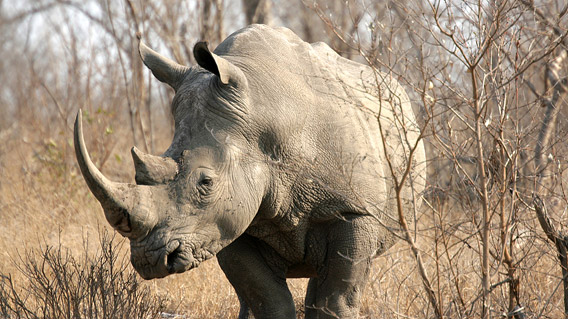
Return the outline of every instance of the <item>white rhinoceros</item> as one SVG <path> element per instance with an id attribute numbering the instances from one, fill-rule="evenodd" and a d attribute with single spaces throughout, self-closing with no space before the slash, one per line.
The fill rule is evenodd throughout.
<path id="1" fill-rule="evenodd" d="M 188 271 L 214 255 L 242 301 L 239 318 L 247 318 L 251 311 L 255 318 L 295 318 L 295 305 L 285 280 L 290 277 L 309 277 L 305 312 L 306 318 L 357 318 L 361 298 L 373 258 L 394 244 L 399 226 L 393 174 L 400 178 L 409 162 L 410 150 L 414 148 L 412 186 L 407 184 L 401 193 L 403 208 L 409 210 L 423 188 L 425 174 L 423 149 L 409 100 L 403 89 L 392 77 L 341 57 L 323 43 L 307 44 L 288 29 L 254 25 L 233 33 L 211 53 L 204 42 L 196 44 L 193 52 L 198 65 L 191 67 L 182 66 L 158 54 L 141 43 L 139 49 L 143 61 L 159 80 L 176 90 L 171 109 L 175 122 L 175 133 L 171 145 L 162 156 L 154 156 L 132 149 L 136 173 L 136 184 L 116 183 L 107 179 L 91 162 L 83 141 L 80 111 L 75 126 L 76 156 L 87 184 L 102 206 L 109 223 L 131 242 L 131 263 L 145 280 Z"/>

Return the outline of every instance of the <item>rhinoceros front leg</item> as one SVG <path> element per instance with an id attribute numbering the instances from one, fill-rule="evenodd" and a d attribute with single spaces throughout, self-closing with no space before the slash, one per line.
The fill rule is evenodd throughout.
<path id="1" fill-rule="evenodd" d="M 238 319 L 252 319 L 253 317 L 250 307 L 249 308 L 246 302 L 241 296 L 237 294 L 237 295 L 239 302 L 240 308 L 238 316 Z"/>
<path id="2" fill-rule="evenodd" d="M 239 319 L 250 318 L 249 307 L 255 319 L 274 318 L 296 318 L 295 307 L 292 296 L 286 283 L 285 272 L 267 264 L 265 259 L 261 252 L 262 248 L 258 240 L 245 234 L 223 249 L 217 255 L 218 262 L 228 279 L 235 289 L 241 304 L 241 310 L 239 314 Z"/>
<path id="3" fill-rule="evenodd" d="M 310 279 L 305 300 L 305 319 L 342 318 L 358 318 L 361 299 L 370 272 L 371 258 L 380 246 L 381 238 L 376 233 L 378 229 L 376 221 L 368 217 L 357 217 L 353 219 L 336 222 L 329 230 L 329 234 L 327 239 L 326 256 L 322 266 L 318 270 L 318 276 Z"/>

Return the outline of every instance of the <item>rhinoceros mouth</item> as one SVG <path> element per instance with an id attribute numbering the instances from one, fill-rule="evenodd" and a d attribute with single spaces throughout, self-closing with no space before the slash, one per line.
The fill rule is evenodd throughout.
<path id="1" fill-rule="evenodd" d="M 173 247 L 176 247 L 167 254 L 166 263 L 169 274 L 182 273 L 197 267 L 203 262 L 215 256 L 216 251 L 210 248 L 216 245 L 212 241 L 200 247 L 195 247 L 182 241 L 177 241 Z"/>
<path id="2" fill-rule="evenodd" d="M 166 260 L 166 264 L 169 274 L 180 273 L 184 272 L 197 266 L 198 262 L 194 257 L 193 251 L 180 241 L 176 241 L 174 244 L 174 249 L 167 254 Z"/>
<path id="3" fill-rule="evenodd" d="M 144 249 L 140 244 L 135 246 L 131 247 L 132 254 L 132 264 L 141 277 L 145 279 L 151 279 L 162 278 L 172 274 L 181 273 L 188 271 L 199 266 L 202 262 L 215 256 L 217 250 L 210 247 L 217 247 L 220 245 L 215 245 L 215 240 L 199 246 L 182 239 L 175 239 L 168 242 L 165 246 L 151 250 Z"/>

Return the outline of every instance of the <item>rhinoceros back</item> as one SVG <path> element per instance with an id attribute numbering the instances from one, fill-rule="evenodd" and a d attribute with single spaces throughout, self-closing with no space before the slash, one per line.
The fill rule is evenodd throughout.
<path id="1" fill-rule="evenodd" d="M 224 56 L 243 69 L 248 79 L 255 107 L 251 112 L 258 112 L 255 120 L 269 126 L 278 140 L 282 140 L 282 162 L 288 162 L 299 173 L 290 184 L 291 188 L 315 190 L 318 186 L 326 202 L 333 200 L 345 200 L 352 211 L 380 215 L 383 221 L 390 225 L 395 223 L 393 173 L 400 179 L 408 163 L 410 149 L 415 146 L 419 131 L 408 97 L 402 88 L 392 76 L 374 70 L 367 66 L 342 58 L 324 43 L 307 44 L 288 29 L 262 26 L 251 26 L 230 37 L 216 49 L 216 53 Z M 404 202 L 411 203 L 424 188 L 424 149 L 420 142 L 412 158 L 414 169 L 403 195 Z M 313 218 L 324 217 L 330 210 L 318 210 L 304 202 L 299 210 L 312 210 Z M 306 202 L 318 195 L 310 194 L 299 196 Z M 304 180 L 317 186 L 298 186 Z M 387 155 L 393 166 L 392 172 L 387 164 Z"/>

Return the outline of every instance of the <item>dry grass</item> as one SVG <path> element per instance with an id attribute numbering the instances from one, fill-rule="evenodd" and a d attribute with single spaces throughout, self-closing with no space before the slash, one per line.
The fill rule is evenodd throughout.
<path id="1" fill-rule="evenodd" d="M 186 318 L 235 318 L 238 311 L 237 297 L 214 259 L 192 271 L 160 280 L 142 281 L 128 264 L 129 245 L 100 243 L 101 234 L 114 231 L 107 225 L 99 205 L 88 190 L 78 170 L 73 152 L 71 123 L 77 108 L 84 109 L 86 141 L 95 164 L 115 181 L 133 181 L 133 168 L 129 152 L 133 139 L 141 150 L 144 143 L 155 144 L 155 154 L 164 150 L 172 139 L 168 106 L 173 91 L 165 91 L 142 66 L 135 48 L 135 31 L 142 30 L 144 40 L 180 62 L 191 56 L 191 46 L 201 31 L 223 29 L 217 19 L 203 19 L 207 5 L 179 11 L 179 5 L 196 1 L 5 1 L 0 7 L 1 46 L 0 140 L 0 316 L 19 317 L 9 308 L 20 302 L 23 317 L 66 317 L 58 309 L 71 309 L 66 304 L 86 275 L 107 271 L 108 276 L 91 285 L 106 293 L 91 296 L 97 300 L 111 300 L 117 291 L 140 291 L 136 298 L 125 299 L 111 311 L 127 304 L 143 317 L 175 312 Z M 541 104 L 549 96 L 547 79 L 557 46 L 566 30 L 566 16 L 561 1 L 477 2 L 457 1 L 443 1 L 444 13 L 422 1 L 273 1 L 278 7 L 276 20 L 305 31 L 304 40 L 325 41 L 348 56 L 354 53 L 343 44 L 358 46 L 397 76 L 412 96 L 414 106 L 432 110 L 435 135 L 448 147 L 435 148 L 454 165 L 460 163 L 458 158 L 471 156 L 472 137 L 466 128 L 480 120 L 471 117 L 472 86 L 466 73 L 476 75 L 485 82 L 481 100 L 490 101 L 484 120 L 487 151 L 498 148 L 519 156 L 519 164 L 501 163 L 511 177 L 532 179 L 534 172 L 523 162 L 523 152 L 532 153 L 543 116 Z M 506 317 L 511 305 L 506 261 L 502 255 L 506 244 L 511 256 L 519 286 L 519 301 L 526 318 L 563 318 L 561 272 L 555 251 L 536 222 L 534 213 L 511 196 L 508 181 L 498 178 L 490 195 L 490 299 L 492 317 Z M 446 318 L 481 318 L 482 238 L 479 208 L 467 205 L 476 195 L 468 180 L 461 189 L 450 189 L 459 196 L 434 210 L 424 209 L 417 218 L 415 238 L 440 308 Z M 402 241 L 374 262 L 361 311 L 363 318 L 434 318 L 434 312 L 427 298 L 412 254 Z M 556 177 L 566 173 L 565 124 L 561 120 L 551 155 L 557 166 Z M 456 65 L 464 58 L 455 54 L 478 51 L 474 42 L 493 37 L 491 47 L 480 52 L 478 69 Z M 565 183 L 558 177 L 556 200 L 562 202 L 552 215 L 559 226 L 567 225 Z M 110 284 L 109 259 L 100 258 L 112 249 L 121 263 L 114 275 L 124 274 L 117 287 Z M 46 292 L 32 288 L 40 282 L 58 283 L 58 277 L 66 280 L 45 308 Z M 289 280 L 301 319 L 306 279 Z M 380 42 L 369 47 L 347 30 L 361 32 L 368 19 L 371 36 Z M 215 16 L 233 17 L 233 22 L 220 32 L 236 28 L 244 16 L 233 8 Z M 434 175 L 454 174 L 456 169 L 439 165 Z M 502 194 L 509 209 L 503 214 L 497 206 Z M 499 14 L 494 14 L 494 3 L 511 5 Z M 517 184 L 527 202 L 532 188 Z M 209 38 L 212 48 L 224 37 L 220 34 Z M 78 304 L 105 308 L 93 299 Z M 500 162 L 498 151 L 482 160 Z M 495 145 L 495 133 L 503 131 L 507 134 Z M 500 31 L 490 36 L 491 25 L 499 25 Z M 498 221 L 502 215 L 507 220 L 502 229 Z M 476 161 L 461 164 L 477 169 Z M 302 3 L 313 6 L 314 11 L 301 7 Z M 342 43 L 335 35 L 341 35 L 349 43 Z M 439 192 L 450 199 L 448 189 Z M 125 316 L 119 310 L 114 317 Z M 507 118 L 503 124 L 496 118 Z"/>
<path id="2" fill-rule="evenodd" d="M 0 219 L 0 273 L 9 278 L 18 291 L 25 291 L 34 285 L 30 270 L 46 261 L 68 265 L 71 272 L 88 270 L 88 265 L 100 263 L 100 254 L 106 250 L 99 245 L 100 234 L 111 230 L 104 219 L 100 206 L 87 189 L 75 163 L 69 131 L 52 138 L 31 126 L 22 125 L 15 132 L 2 142 L 4 146 L 0 155 Z M 424 255 L 425 262 L 447 318 L 469 318 L 478 316 L 480 305 L 480 238 L 471 213 L 465 213 L 462 208 L 443 206 L 439 217 L 426 209 L 417 221 L 418 233 L 417 242 Z M 149 315 L 160 312 L 181 314 L 186 318 L 235 318 L 238 312 L 238 303 L 235 293 L 215 261 L 210 260 L 191 272 L 158 280 L 146 281 L 127 277 L 134 274 L 128 262 L 128 244 L 116 246 L 118 257 L 126 263 L 120 266 L 126 279 L 121 289 L 140 281 L 140 291 Z M 374 262 L 361 311 L 362 318 L 426 318 L 434 316 L 416 271 L 416 264 L 405 243 L 401 242 Z M 560 270 L 556 263 L 556 256 L 536 225 L 530 212 L 526 212 L 520 224 L 525 228 L 514 230 L 519 238 L 515 244 L 522 301 L 527 318 L 559 318 L 562 313 Z M 87 126 L 89 149 L 101 150 L 96 145 L 112 139 L 122 141 L 114 147 L 103 171 L 114 179 L 124 181 L 132 180 L 133 171 L 123 169 L 132 165 L 128 152 L 128 132 L 120 131 L 97 142 L 95 125 Z M 507 283 L 496 285 L 492 293 L 493 313 L 496 317 L 507 311 L 508 300 Z M 303 317 L 302 303 L 307 280 L 290 280 L 290 286 L 298 307 L 298 316 Z M 39 301 L 37 294 L 24 301 L 31 309 L 36 309 Z M 492 284 L 498 283 L 507 277 L 496 270 L 492 275 Z M 499 269 L 500 260 L 497 255 L 493 260 L 492 269 Z M 46 278 L 56 279 L 57 270 L 45 273 Z M 160 147 L 165 148 L 169 137 L 164 133 Z M 93 151 L 94 160 L 100 160 L 102 151 Z M 493 238 L 494 251 L 498 251 L 498 238 Z M 77 277 L 68 276 L 69 283 L 78 283 Z"/>
<path id="3" fill-rule="evenodd" d="M 71 137 L 66 133 L 57 140 L 44 140 L 25 128 L 20 128 L 27 137 L 27 144 L 15 135 L 6 141 L 1 159 L 2 165 L 0 191 L 1 214 L 0 237 L 0 272 L 9 276 L 17 289 L 30 287 L 30 265 L 40 265 L 42 260 L 57 260 L 56 256 L 80 269 L 100 256 L 101 248 L 98 243 L 101 231 L 109 230 L 99 205 L 89 192 L 75 166 L 71 145 L 65 142 Z M 471 304 L 478 296 L 480 289 L 478 240 L 474 223 L 467 222 L 447 234 L 447 246 L 443 245 L 437 232 L 444 227 L 433 227 L 432 217 L 426 212 L 418 224 L 420 228 L 418 244 L 424 253 L 428 269 L 449 318 L 465 317 L 468 310 L 460 306 L 460 300 L 464 300 L 464 304 Z M 143 282 L 141 286 L 148 289 L 147 300 L 158 303 L 160 311 L 182 314 L 187 318 L 219 318 L 236 317 L 238 304 L 235 294 L 215 261 L 210 260 L 191 272 L 162 279 Z M 375 262 L 365 295 L 361 315 L 370 318 L 391 318 L 396 316 L 431 317 L 432 313 L 415 270 L 415 264 L 405 244 L 401 242 Z M 526 229 L 518 243 L 518 250 L 526 252 L 519 268 L 523 300 L 532 317 L 553 318 L 561 313 L 561 293 L 553 293 L 559 283 L 560 272 L 549 247 L 537 236 L 539 228 Z M 113 150 L 123 161 L 110 160 L 105 168 L 105 173 L 123 180 L 133 177 L 124 172 L 123 167 L 131 167 L 126 152 L 128 147 L 120 145 Z M 499 285 L 493 292 L 496 315 L 507 308 L 506 285 Z M 290 284 L 301 316 L 306 280 L 291 280 Z M 128 256 L 128 247 L 118 245 L 120 256 Z M 505 277 L 496 273 L 492 282 L 498 282 Z M 126 261 L 125 272 L 129 274 L 133 271 Z M 478 302 L 473 304 L 474 313 L 479 306 Z"/>

